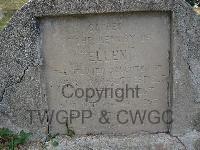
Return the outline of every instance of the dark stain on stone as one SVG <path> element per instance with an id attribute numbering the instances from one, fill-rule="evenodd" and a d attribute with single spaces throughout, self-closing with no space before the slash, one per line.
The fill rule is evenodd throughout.
<path id="1" fill-rule="evenodd" d="M 195 129 L 200 132 L 200 112 L 196 114 L 193 120 L 193 124 L 194 128 Z"/>

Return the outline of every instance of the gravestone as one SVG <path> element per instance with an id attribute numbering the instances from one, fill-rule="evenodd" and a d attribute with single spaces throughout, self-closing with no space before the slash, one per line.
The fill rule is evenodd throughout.
<path id="1" fill-rule="evenodd" d="M 188 4 L 181 0 L 142 0 L 131 1 L 127 0 L 121 1 L 93 1 L 33 0 L 22 7 L 11 20 L 9 24 L 0 34 L 0 118 L 0 127 L 6 127 L 16 131 L 25 130 L 32 132 L 35 138 L 44 137 L 49 133 L 56 133 L 65 134 L 71 129 L 78 137 L 68 146 L 77 150 L 75 143 L 86 146 L 96 147 L 100 146 L 106 149 L 109 144 L 111 148 L 127 149 L 129 144 L 132 148 L 149 149 L 194 149 L 194 142 L 196 146 L 200 137 L 199 129 L 200 73 L 199 40 L 200 22 L 199 18 Z M 123 141 L 123 136 L 127 136 L 127 140 Z"/>

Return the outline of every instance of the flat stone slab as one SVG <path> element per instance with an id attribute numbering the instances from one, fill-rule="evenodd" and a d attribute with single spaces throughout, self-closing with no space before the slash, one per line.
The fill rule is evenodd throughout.
<path id="1" fill-rule="evenodd" d="M 64 134 L 66 131 L 66 123 L 75 130 L 76 134 L 130 134 L 136 132 L 144 131 L 157 132 L 161 131 L 163 132 L 167 131 L 167 114 L 169 89 L 169 71 L 170 31 L 170 17 L 168 13 L 145 13 L 140 12 L 136 13 L 71 16 L 67 17 L 49 18 L 47 17 L 41 20 L 42 42 L 42 47 L 45 65 L 44 80 L 47 85 L 47 97 L 50 110 L 56 111 L 50 126 L 53 133 L 59 133 Z"/>

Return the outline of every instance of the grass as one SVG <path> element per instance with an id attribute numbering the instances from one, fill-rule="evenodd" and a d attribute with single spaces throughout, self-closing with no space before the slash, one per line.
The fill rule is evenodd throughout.
<path id="1" fill-rule="evenodd" d="M 12 16 L 15 12 L 16 11 L 7 11 L 9 12 L 4 12 L 4 16 L 0 22 L 0 30 L 2 30 L 7 24 Z"/>
<path id="2" fill-rule="evenodd" d="M 12 16 L 15 12 L 17 10 L 21 8 L 28 0 L 0 0 L 0 8 L 2 9 L 4 16 L 0 21 L 0 31 L 6 26 Z"/>
<path id="3" fill-rule="evenodd" d="M 0 8 L 1 8 L 5 11 L 11 11 L 20 9 L 27 1 L 28 0 L 0 0 Z"/>

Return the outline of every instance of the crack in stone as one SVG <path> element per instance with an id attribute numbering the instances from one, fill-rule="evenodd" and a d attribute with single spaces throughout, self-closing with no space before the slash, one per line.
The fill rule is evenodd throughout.
<path id="1" fill-rule="evenodd" d="M 178 139 L 177 140 L 185 149 L 186 150 L 187 150 L 187 147 L 185 145 L 178 136 L 173 135 L 168 132 L 160 132 L 160 131 L 153 133 L 147 131 L 146 133 L 152 135 L 164 134 L 168 135 L 172 138 Z"/>
<path id="2" fill-rule="evenodd" d="M 178 136 L 176 136 L 169 133 L 171 132 L 162 132 L 160 131 L 156 132 L 142 131 L 142 132 L 147 134 L 154 135 L 164 134 L 168 135 L 172 138 L 178 139 L 177 140 L 185 149 L 186 150 L 187 150 L 187 147 L 185 145 Z"/>
<path id="3" fill-rule="evenodd" d="M 10 85 L 6 86 L 2 91 L 2 92 L 0 96 L 0 102 L 2 102 L 4 98 L 4 96 L 6 92 L 7 89 L 17 84 L 21 83 L 26 73 L 26 72 L 29 68 L 29 66 L 27 66 L 23 71 L 23 72 L 22 76 L 17 77 L 20 78 L 15 82 Z"/>
<path id="4" fill-rule="evenodd" d="M 194 74 L 189 63 L 187 63 L 189 71 L 193 74 Z"/>
<path id="5" fill-rule="evenodd" d="M 169 134 L 171 137 L 176 138 L 179 142 L 185 149 L 186 150 L 187 150 L 187 147 L 185 145 L 178 136 L 176 136 Z"/>

